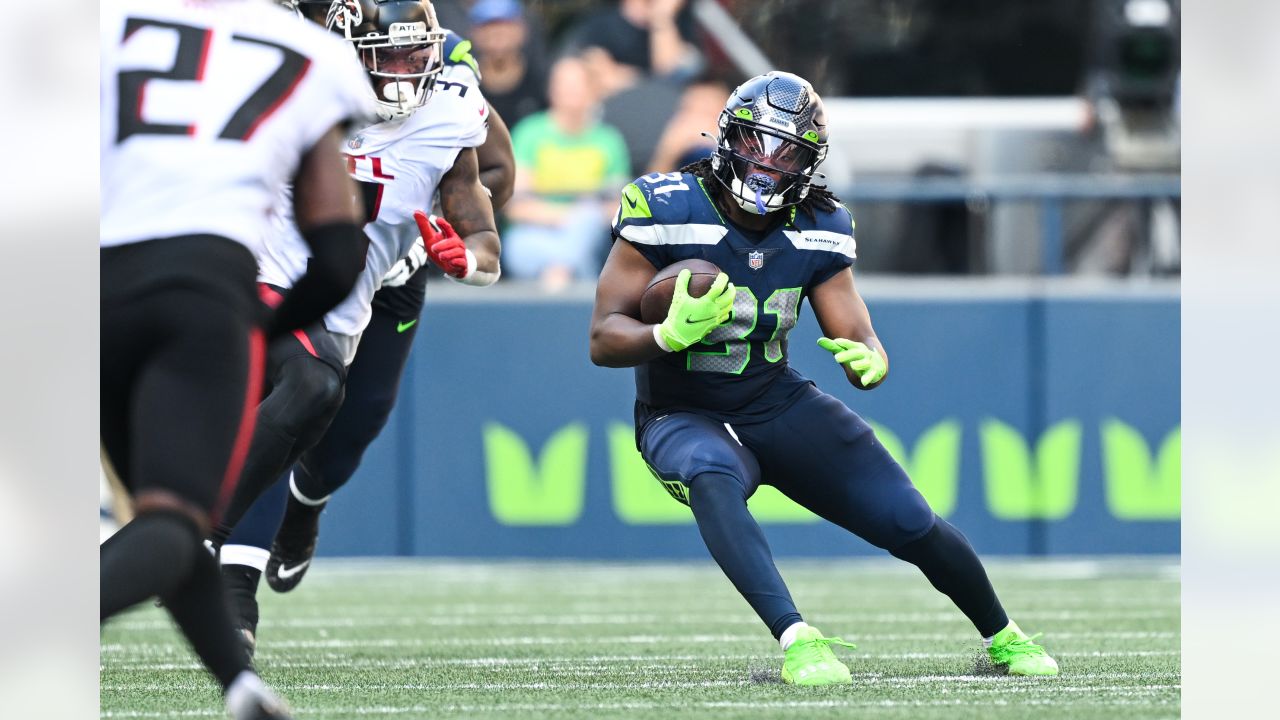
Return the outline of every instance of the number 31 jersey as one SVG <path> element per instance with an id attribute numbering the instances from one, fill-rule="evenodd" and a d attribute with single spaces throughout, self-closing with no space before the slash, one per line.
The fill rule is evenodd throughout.
<path id="1" fill-rule="evenodd" d="M 214 234 L 240 242 L 260 256 L 271 210 L 283 186 L 294 176 L 301 157 L 330 129 L 342 121 L 371 117 L 372 94 L 351 46 L 267 0 L 223 0 L 216 2 L 157 0 L 106 0 L 101 11 L 101 214 L 100 243 L 105 246 L 190 234 Z"/>
<path id="2" fill-rule="evenodd" d="M 649 174 L 624 187 L 612 234 L 628 242 L 657 268 L 694 257 L 715 263 L 737 287 L 731 320 L 683 352 L 669 353 L 635 368 L 637 391 L 637 430 L 653 415 L 681 410 L 694 411 L 732 424 L 767 420 L 784 410 L 810 382 L 787 363 L 787 336 L 796 323 L 803 300 L 812 289 L 852 265 L 855 254 L 852 217 L 842 205 L 831 211 L 816 210 L 814 219 L 792 207 L 775 226 L 763 232 L 748 231 L 724 220 L 699 177 L 689 173 Z"/>

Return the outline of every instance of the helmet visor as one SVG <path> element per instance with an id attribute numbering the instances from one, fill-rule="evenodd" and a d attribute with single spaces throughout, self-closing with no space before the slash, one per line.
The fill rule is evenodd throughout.
<path id="1" fill-rule="evenodd" d="M 756 166 L 788 174 L 804 174 L 812 168 L 818 159 L 818 153 L 816 149 L 787 136 L 770 132 L 762 128 L 732 122 L 727 130 L 727 141 L 730 149 L 738 158 Z"/>

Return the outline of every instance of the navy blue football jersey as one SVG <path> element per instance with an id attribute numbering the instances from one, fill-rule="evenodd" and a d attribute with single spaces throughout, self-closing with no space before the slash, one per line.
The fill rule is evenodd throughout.
<path id="1" fill-rule="evenodd" d="M 685 351 L 667 354 L 635 368 L 637 395 L 637 428 L 657 414 L 681 410 L 693 410 L 732 424 L 767 420 L 784 410 L 810 381 L 788 365 L 787 336 L 796 323 L 803 301 L 811 289 L 852 265 L 855 256 L 854 223 L 848 210 L 840 205 L 832 212 L 817 211 L 815 219 L 792 208 L 788 219 L 761 233 L 731 225 L 721 214 L 699 177 L 688 173 L 660 173 L 643 176 L 624 188 L 613 226 L 613 236 L 630 243 L 658 269 L 678 261 L 695 258 L 711 261 L 727 274 L 737 289 L 731 320 Z"/>

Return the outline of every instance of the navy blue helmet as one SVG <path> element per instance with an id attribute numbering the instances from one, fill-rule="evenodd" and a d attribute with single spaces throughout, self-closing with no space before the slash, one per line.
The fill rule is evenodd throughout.
<path id="1" fill-rule="evenodd" d="M 801 202 L 807 195 L 816 170 L 826 157 L 828 146 L 827 124 L 822 101 L 807 80 L 790 73 L 775 71 L 750 79 L 734 90 L 719 118 L 717 144 L 712 160 L 713 173 L 740 206 L 749 212 L 763 215 Z"/>

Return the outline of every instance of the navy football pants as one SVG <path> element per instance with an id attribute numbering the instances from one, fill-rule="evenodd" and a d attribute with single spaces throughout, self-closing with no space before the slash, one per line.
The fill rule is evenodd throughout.
<path id="1" fill-rule="evenodd" d="M 973 548 L 962 533 L 936 515 L 864 421 L 840 401 L 809 386 L 796 403 L 771 421 L 730 426 L 695 413 L 679 412 L 651 420 L 639 435 L 642 455 L 673 496 L 691 506 L 702 537 L 714 559 L 776 637 L 801 618 L 775 565 L 763 533 L 748 511 L 746 501 L 762 483 L 771 484 L 806 509 L 917 566 L 935 588 L 949 597 L 986 638 L 1008 625 L 1008 619 Z"/>
<path id="2" fill-rule="evenodd" d="M 730 476 L 741 482 L 748 498 L 762 483 L 772 485 L 799 505 L 881 548 L 893 550 L 925 535 L 933 526 L 935 516 L 925 500 L 863 420 L 839 400 L 810 386 L 798 401 L 776 418 L 763 423 L 732 425 L 732 429 L 708 417 L 688 412 L 673 413 L 650 421 L 640 433 L 641 454 L 660 479 L 690 485 L 699 474 L 714 473 Z"/>

